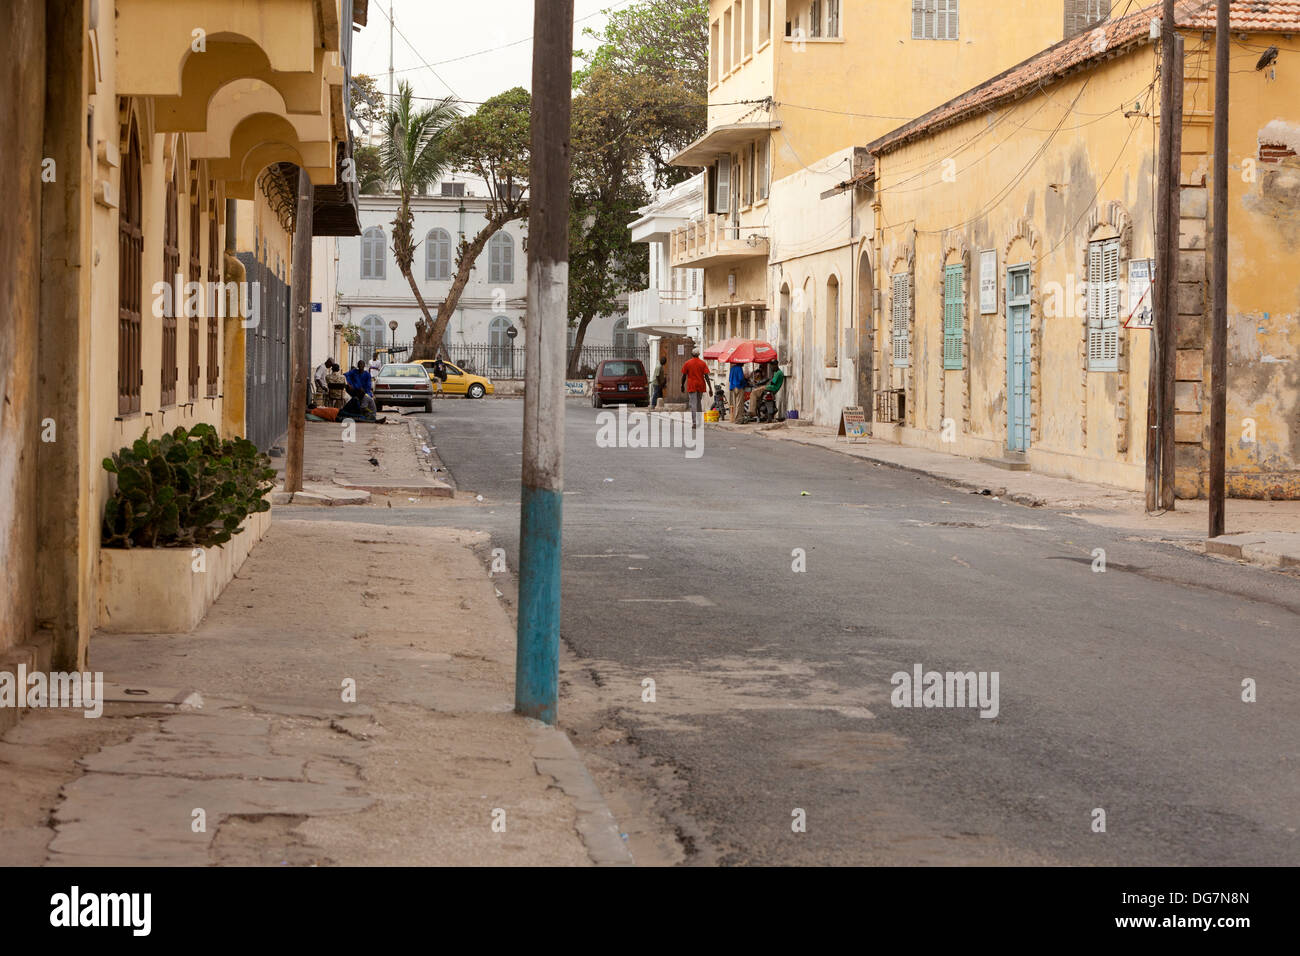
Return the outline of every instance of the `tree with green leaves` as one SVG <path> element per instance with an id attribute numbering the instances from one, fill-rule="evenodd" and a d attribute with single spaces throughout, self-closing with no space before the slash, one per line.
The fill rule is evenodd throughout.
<path id="1" fill-rule="evenodd" d="M 648 199 L 651 186 L 671 185 L 688 177 L 694 171 L 668 165 L 669 157 L 702 135 L 707 125 L 708 13 L 706 0 L 642 0 L 628 8 L 610 12 L 604 29 L 586 33 L 599 43 L 591 52 L 580 54 L 586 64 L 575 76 L 573 111 L 569 285 L 569 317 L 576 336 L 567 374 L 575 376 L 587 328 L 597 316 L 616 312 L 623 294 L 645 283 L 648 269 L 647 247 L 632 243 L 627 226 Z"/>
<path id="2" fill-rule="evenodd" d="M 384 118 L 384 137 L 380 146 L 380 164 L 383 178 L 399 197 L 398 210 L 392 223 L 393 231 L 392 246 L 396 263 L 409 284 L 422 314 L 416 323 L 416 343 L 432 335 L 436 323 L 431 316 L 413 274 L 412 265 L 417 244 L 414 239 L 414 223 L 410 204 L 412 196 L 422 193 L 442 176 L 452 163 L 447 149 L 448 133 L 460 117 L 453 98 L 442 99 L 424 107 L 414 107 L 411 84 L 403 81 Z M 440 335 L 431 340 L 440 343 Z"/>
<path id="3" fill-rule="evenodd" d="M 671 185 L 689 177 L 693 171 L 669 165 L 666 160 L 706 132 L 707 120 L 708 62 L 708 0 L 641 0 L 623 9 L 606 11 L 607 19 L 602 29 L 585 28 L 584 35 L 596 43 L 593 49 L 576 53 L 586 66 L 575 74 L 575 90 L 583 90 L 593 73 L 600 70 L 627 76 L 636 76 L 659 88 L 660 98 L 654 111 L 655 125 L 645 130 L 654 186 Z"/>
<path id="4" fill-rule="evenodd" d="M 447 152 L 454 167 L 474 174 L 486 184 L 487 196 L 484 225 L 471 239 L 460 239 L 456 252 L 455 270 L 449 290 L 427 335 L 418 330 L 414 346 L 414 357 L 432 357 L 442 345 L 445 332 L 478 258 L 490 239 L 509 222 L 528 217 L 527 188 L 530 158 L 530 94 L 525 90 L 517 87 L 487 99 L 474 113 L 460 117 L 448 131 Z"/>
<path id="5" fill-rule="evenodd" d="M 383 171 L 379 147 L 370 145 L 356 145 L 354 152 L 354 160 L 359 194 L 368 195 L 379 195 L 383 193 L 387 185 Z"/>

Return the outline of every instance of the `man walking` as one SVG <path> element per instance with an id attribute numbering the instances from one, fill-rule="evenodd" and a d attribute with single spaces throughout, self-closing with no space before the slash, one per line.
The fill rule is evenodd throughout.
<path id="1" fill-rule="evenodd" d="M 695 347 L 691 353 L 691 357 L 683 364 L 681 384 L 687 396 L 687 401 L 691 424 L 693 429 L 701 426 L 704 395 L 711 390 L 711 378 L 707 364 L 701 359 L 699 349 Z"/>
<path id="2" fill-rule="evenodd" d="M 443 397 L 443 390 L 444 384 L 448 376 L 447 368 L 440 354 L 435 360 L 432 369 L 433 373 L 433 377 L 439 397 Z"/>

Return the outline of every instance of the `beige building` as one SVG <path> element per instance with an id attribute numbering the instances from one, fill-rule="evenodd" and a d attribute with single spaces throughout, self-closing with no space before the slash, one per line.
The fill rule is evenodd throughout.
<path id="1" fill-rule="evenodd" d="M 848 196 L 835 203 L 821 202 L 821 194 L 863 172 L 861 145 L 983 79 L 1088 26 L 1108 5 L 1067 0 L 1017 5 L 1013 29 L 1000 0 L 890 0 L 710 0 L 710 122 L 707 134 L 673 159 L 680 165 L 706 169 L 706 217 L 674 231 L 669 245 L 673 268 L 704 270 L 703 332 L 706 345 L 730 337 L 766 337 L 776 345 L 790 378 L 786 404 L 821 422 L 835 421 L 843 404 L 868 402 L 869 370 L 859 368 L 871 349 L 866 337 L 858 334 L 862 294 L 858 278 L 874 268 L 862 261 L 874 227 L 869 207 Z"/>
<path id="2" fill-rule="evenodd" d="M 876 208 L 873 287 L 879 291 L 874 319 L 876 387 L 895 400 L 875 417 L 875 437 L 962 455 L 1022 463 L 1036 471 L 1141 490 L 1144 481 L 1154 253 L 1159 44 L 1152 36 L 1153 5 L 1046 51 L 869 144 L 875 169 L 856 178 L 856 194 Z M 1270 50 L 1283 64 L 1300 55 L 1300 10 L 1295 3 L 1233 3 L 1230 142 L 1227 415 L 1227 491 L 1238 498 L 1300 498 L 1300 183 L 1300 80 L 1281 67 L 1256 66 Z M 1175 378 L 1176 492 L 1182 498 L 1203 496 L 1208 488 L 1211 303 L 1208 246 L 1217 227 L 1210 212 L 1214 71 L 1214 4 L 1205 0 L 1179 0 L 1177 25 L 1185 43 Z"/>
<path id="3" fill-rule="evenodd" d="M 6 95 L 0 125 L 7 152 L 0 179 L 15 208 L 0 241 L 8 268 L 0 282 L 0 340 L 8 360 L 0 369 L 0 556 L 6 599 L 0 606 L 0 656 L 32 642 L 51 649 L 56 668 L 84 666 L 89 635 L 96 626 L 100 518 L 110 487 L 101 460 L 140 436 L 206 421 L 227 435 L 250 434 L 280 369 L 257 365 L 278 346 L 285 357 L 295 170 L 305 167 L 316 189 L 316 234 L 356 234 L 355 189 L 348 181 L 347 62 L 354 23 L 365 24 L 367 0 L 278 0 L 258 4 L 192 0 L 14 0 L 0 8 L 0 50 Z M 245 314 L 235 314 L 226 283 L 253 279 L 244 291 Z"/>

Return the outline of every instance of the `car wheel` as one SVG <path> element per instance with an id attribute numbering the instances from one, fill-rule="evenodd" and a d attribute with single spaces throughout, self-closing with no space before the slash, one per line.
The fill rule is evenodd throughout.
<path id="1" fill-rule="evenodd" d="M 602 407 L 602 402 L 600 397 L 597 393 L 593 391 L 592 400 L 592 407 L 598 409 Z"/>
<path id="2" fill-rule="evenodd" d="M 467 396 L 472 399 L 482 399 L 485 393 L 485 387 L 480 383 L 472 383 L 467 390 Z"/>
<path id="3" fill-rule="evenodd" d="M 431 397 L 426 400 L 424 407 L 425 414 L 432 413 L 433 409 L 433 401 Z"/>

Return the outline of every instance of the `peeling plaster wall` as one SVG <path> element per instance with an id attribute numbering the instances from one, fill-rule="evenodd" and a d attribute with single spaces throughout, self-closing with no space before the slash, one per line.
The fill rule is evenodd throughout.
<path id="1" fill-rule="evenodd" d="M 0 275 L 0 352 L 6 359 L 0 366 L 0 574 L 4 597 L 0 604 L 0 651 L 27 640 L 33 632 L 36 558 L 36 461 L 39 436 L 37 377 L 37 338 L 39 307 L 39 238 L 44 97 L 45 23 L 43 2 L 25 2 L 0 5 L 0 58 L 6 95 L 0 99 L 0 137 L 6 145 L 5 163 L 0 164 L 0 192 L 9 203 L 7 227 L 0 232 L 0 260 L 6 264 Z"/>
<path id="2" fill-rule="evenodd" d="M 1262 72 L 1233 67 L 1229 139 L 1229 257 L 1227 386 L 1227 489 L 1233 497 L 1300 499 L 1300 154 L 1300 39 L 1255 34 L 1241 41 L 1253 47 L 1279 46 L 1281 53 L 1275 66 Z M 1205 378 L 1207 402 L 1210 384 L 1207 353 Z"/>

